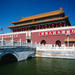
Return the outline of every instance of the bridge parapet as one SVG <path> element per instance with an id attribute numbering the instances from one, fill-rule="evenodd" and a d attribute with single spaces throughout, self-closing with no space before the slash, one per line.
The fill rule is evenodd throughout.
<path id="1" fill-rule="evenodd" d="M 26 60 L 27 58 L 31 56 L 31 57 L 35 57 L 35 48 L 32 47 L 27 45 L 23 45 L 25 46 L 1 46 L 0 49 L 0 59 L 4 56 L 8 54 L 14 55 L 18 61 Z"/>

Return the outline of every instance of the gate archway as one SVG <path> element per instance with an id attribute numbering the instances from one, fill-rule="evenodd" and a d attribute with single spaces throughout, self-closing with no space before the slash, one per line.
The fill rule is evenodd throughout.
<path id="1" fill-rule="evenodd" d="M 61 42 L 62 41 L 58 40 L 56 41 L 56 45 L 60 47 L 61 46 Z"/>
<path id="2" fill-rule="evenodd" d="M 42 39 L 41 44 L 45 44 L 44 45 L 47 43 L 45 42 L 47 41 L 43 40 Z"/>

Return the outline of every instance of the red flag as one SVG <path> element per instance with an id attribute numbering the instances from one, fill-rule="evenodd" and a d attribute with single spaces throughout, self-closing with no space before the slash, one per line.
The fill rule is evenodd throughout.
<path id="1" fill-rule="evenodd" d="M 2 27 L 0 30 L 2 31 L 3 29 Z"/>

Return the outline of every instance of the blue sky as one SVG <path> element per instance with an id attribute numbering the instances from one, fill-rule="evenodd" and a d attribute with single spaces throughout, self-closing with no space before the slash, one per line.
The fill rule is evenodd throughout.
<path id="1" fill-rule="evenodd" d="M 69 18 L 69 19 L 72 25 L 75 25 L 75 0 L 0 0 L 0 28 L 3 28 L 3 31 L 0 31 L 0 33 L 1 33 L 5 32 L 3 33 L 11 32 L 9 31 L 11 30 L 6 27 L 14 25 L 10 23 L 12 22 L 15 21 L 16 21 L 22 18 L 22 16 L 26 17 L 34 15 L 43 13 L 52 11 L 56 10 L 60 10 L 59 9 L 61 6 L 65 12 L 65 15 L 70 17 Z"/>

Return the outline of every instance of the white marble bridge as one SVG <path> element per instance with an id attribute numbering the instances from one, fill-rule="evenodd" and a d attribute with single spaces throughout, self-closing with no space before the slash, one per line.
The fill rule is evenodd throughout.
<path id="1" fill-rule="evenodd" d="M 75 46 L 71 47 L 67 47 L 64 45 L 63 45 L 60 47 L 55 46 L 48 44 L 44 45 L 38 44 L 34 44 L 30 43 L 32 44 L 28 43 L 27 44 L 25 43 L 20 42 L 14 43 L 13 41 L 9 42 L 3 42 L 3 40 L 0 44 L 0 61 L 7 61 L 11 60 L 11 61 L 15 60 L 16 61 L 20 61 L 25 60 L 30 57 L 42 57 L 57 58 L 66 58 L 75 59 Z"/>
<path id="2" fill-rule="evenodd" d="M 0 61 L 8 61 L 6 62 L 11 61 L 20 61 L 25 60 L 31 57 L 35 57 L 35 47 L 32 47 L 32 46 L 28 44 L 22 45 L 20 46 L 19 44 L 14 46 L 11 46 L 7 45 L 9 46 L 6 45 L 0 46 Z"/>

